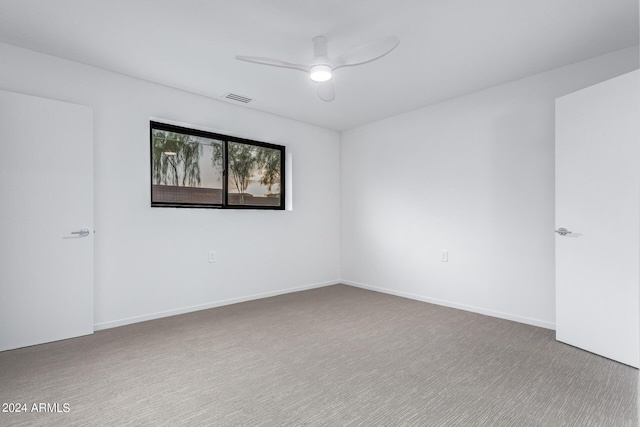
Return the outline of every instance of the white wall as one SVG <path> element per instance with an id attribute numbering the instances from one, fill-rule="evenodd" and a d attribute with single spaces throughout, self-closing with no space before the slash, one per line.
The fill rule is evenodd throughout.
<path id="1" fill-rule="evenodd" d="M 638 68 L 638 48 L 628 49 L 343 132 L 341 150 L 338 133 L 0 43 L 0 89 L 92 106 L 95 114 L 96 228 L 95 321 L 100 328 L 271 294 L 343 281 L 352 284 L 548 327 L 554 327 L 554 257 L 553 144 L 554 98 Z M 283 144 L 293 156 L 294 211 L 288 212 L 149 208 L 148 117 L 164 118 L 248 138 Z M 207 263 L 209 248 L 218 251 L 218 264 Z M 450 250 L 450 262 L 439 262 L 440 248 Z"/>
<path id="2" fill-rule="evenodd" d="M 342 134 L 342 276 L 345 283 L 551 328 L 555 326 L 554 274 L 554 101 L 557 97 L 638 68 L 638 47 L 633 47 L 604 56 L 516 81 L 347 131 Z M 440 249 L 449 250 L 449 262 L 440 262 Z"/>
<path id="3" fill-rule="evenodd" d="M 94 109 L 95 150 L 95 321 L 98 329 L 204 307 L 302 288 L 334 283 L 340 279 L 339 214 L 339 137 L 338 133 L 72 62 L 0 43 L 0 89 L 87 105 Z M 242 137 L 285 145 L 293 160 L 293 211 L 266 211 L 150 208 L 149 117 L 162 118 L 195 125 Z M 217 251 L 218 263 L 208 264 L 209 248 Z M 38 268 L 30 263 L 23 268 Z"/>

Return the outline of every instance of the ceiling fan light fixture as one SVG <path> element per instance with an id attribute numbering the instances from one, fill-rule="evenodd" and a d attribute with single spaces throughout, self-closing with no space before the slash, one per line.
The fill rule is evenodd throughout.
<path id="1" fill-rule="evenodd" d="M 327 39 L 323 36 L 313 37 L 313 58 L 309 64 L 298 64 L 271 58 L 247 56 L 235 56 L 238 60 L 271 66 L 299 70 L 307 73 L 312 81 L 318 83 L 317 88 L 318 95 L 323 101 L 330 102 L 335 99 L 335 90 L 332 80 L 332 73 L 340 68 L 364 64 L 378 59 L 386 55 L 397 47 L 399 40 L 397 36 L 392 35 L 360 45 L 332 59 L 327 56 Z"/>
<path id="2" fill-rule="evenodd" d="M 319 82 L 324 82 L 330 80 L 332 77 L 332 69 L 328 65 L 320 64 L 319 65 L 315 65 L 310 68 L 310 77 L 312 81 Z"/>

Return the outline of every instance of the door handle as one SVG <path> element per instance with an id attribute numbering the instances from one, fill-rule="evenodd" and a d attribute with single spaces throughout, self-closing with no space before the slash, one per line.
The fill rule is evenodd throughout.
<path id="1" fill-rule="evenodd" d="M 572 234 L 572 232 L 563 227 L 556 229 L 555 232 L 562 236 L 566 236 L 568 234 Z"/>
<path id="2" fill-rule="evenodd" d="M 78 235 L 82 237 L 85 237 L 89 235 L 90 233 L 89 229 L 85 228 L 82 229 L 78 231 L 71 232 L 72 235 Z"/>

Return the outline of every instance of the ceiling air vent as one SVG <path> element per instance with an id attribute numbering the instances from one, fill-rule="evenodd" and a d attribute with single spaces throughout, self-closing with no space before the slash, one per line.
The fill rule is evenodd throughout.
<path id="1" fill-rule="evenodd" d="M 229 93 L 224 96 L 224 98 L 235 101 L 247 104 L 254 100 L 253 99 L 240 95 L 232 93 Z"/>

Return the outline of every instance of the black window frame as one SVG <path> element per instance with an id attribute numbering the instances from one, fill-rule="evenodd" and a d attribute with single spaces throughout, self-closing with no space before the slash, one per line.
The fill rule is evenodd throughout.
<path id="1" fill-rule="evenodd" d="M 196 129 L 154 121 L 150 121 L 150 151 L 149 155 L 150 163 L 150 195 L 151 207 L 190 208 L 223 209 L 239 209 L 243 210 L 247 209 L 258 210 L 285 210 L 286 191 L 285 187 L 286 171 L 285 165 L 286 147 L 282 145 L 275 144 L 227 135 Z M 153 200 L 153 134 L 154 130 L 168 131 L 178 133 L 221 141 L 223 145 L 222 174 L 222 201 L 220 204 L 208 203 L 194 203 L 160 202 Z M 280 190 L 279 205 L 232 204 L 228 203 L 229 195 L 229 171 L 228 146 L 229 142 L 261 147 L 277 150 L 280 152 Z"/>

